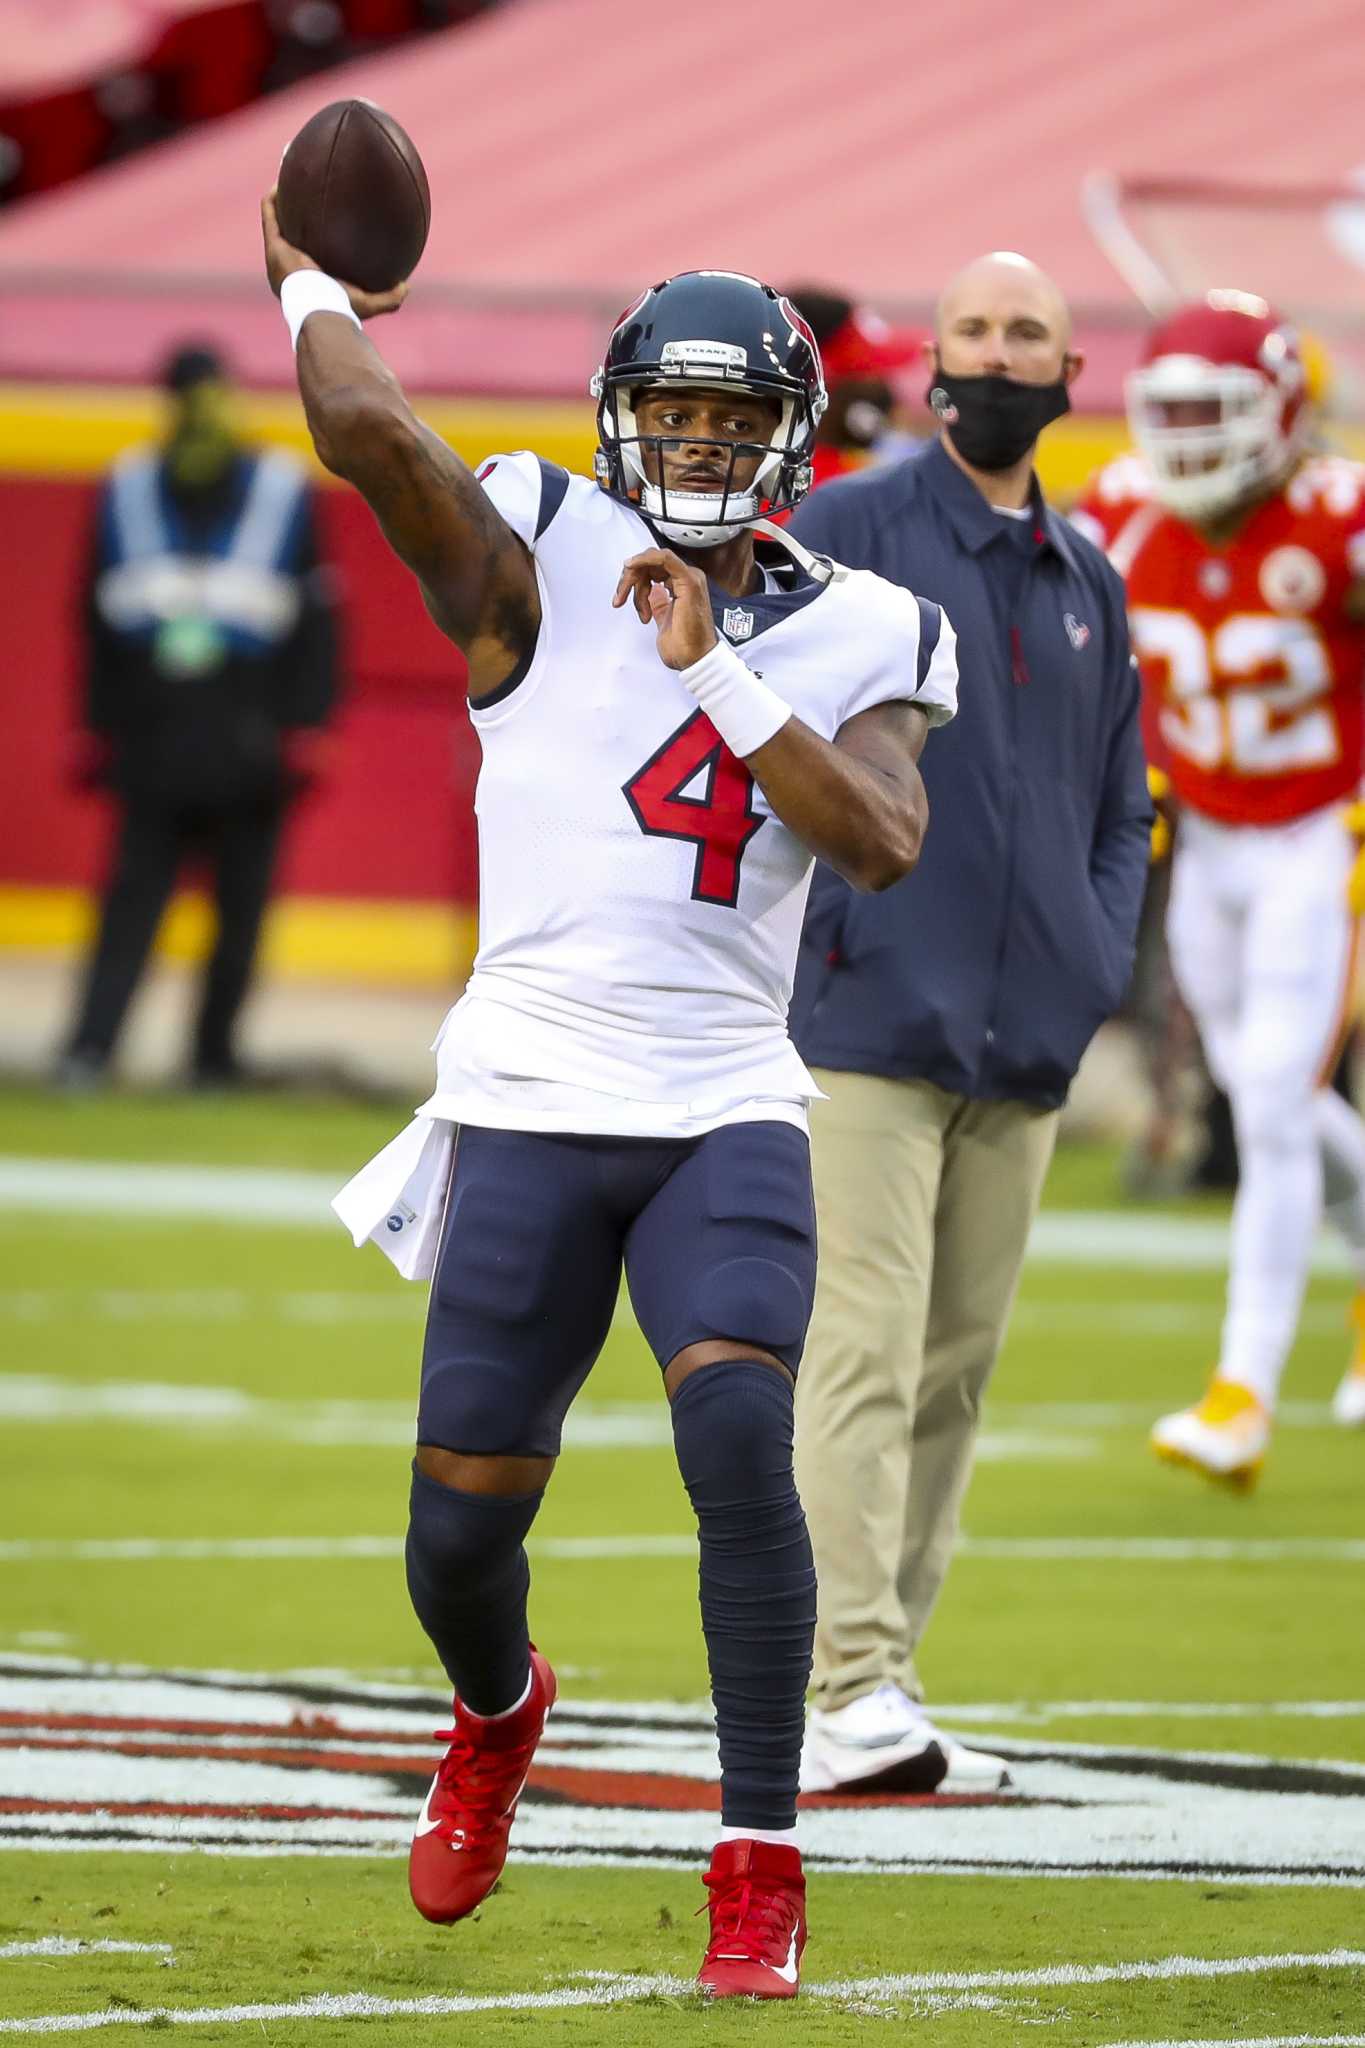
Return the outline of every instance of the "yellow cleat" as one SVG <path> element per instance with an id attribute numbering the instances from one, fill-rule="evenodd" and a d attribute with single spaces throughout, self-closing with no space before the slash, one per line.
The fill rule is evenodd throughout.
<path id="1" fill-rule="evenodd" d="M 1164 1416 L 1155 1425 L 1149 1437 L 1154 1454 L 1165 1461 L 1194 1469 L 1215 1482 L 1247 1492 L 1255 1483 L 1264 1461 L 1270 1435 L 1270 1416 L 1260 1401 L 1247 1387 L 1215 1375 L 1201 1401 L 1193 1407 Z"/>
<path id="2" fill-rule="evenodd" d="M 1342 1426 L 1357 1427 L 1365 1425 L 1365 1289 L 1356 1293 L 1349 1317 L 1355 1332 L 1355 1343 L 1352 1359 L 1345 1376 L 1337 1388 L 1332 1403 L 1333 1419 Z"/>

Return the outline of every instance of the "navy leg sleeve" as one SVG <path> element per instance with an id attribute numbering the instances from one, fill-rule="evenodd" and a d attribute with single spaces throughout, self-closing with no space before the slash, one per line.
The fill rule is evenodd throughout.
<path id="1" fill-rule="evenodd" d="M 686 1378 L 672 1402 L 672 1422 L 679 1467 L 699 1523 L 701 1611 L 717 1719 L 724 1825 L 777 1830 L 794 1826 L 798 1774 L 816 1615 L 816 1582 L 810 1541 L 793 1477 L 793 1392 L 783 1373 L 759 1362 L 735 1360 L 703 1366 Z"/>
<path id="2" fill-rule="evenodd" d="M 513 1705 L 524 1688 L 529 1670 L 529 1643 L 526 1606 L 530 1572 L 523 1543 L 543 1499 L 543 1491 L 506 1497 L 468 1493 L 443 1485 L 414 1468 L 406 1549 L 407 1581 L 412 1604 L 462 1702 L 475 1714 L 498 1714 Z"/>

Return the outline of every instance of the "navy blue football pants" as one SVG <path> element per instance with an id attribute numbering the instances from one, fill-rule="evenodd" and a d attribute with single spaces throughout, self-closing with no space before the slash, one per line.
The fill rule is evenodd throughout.
<path id="1" fill-rule="evenodd" d="M 638 1322 L 661 1368 L 694 1342 L 759 1346 L 795 1373 L 812 1307 L 815 1272 L 815 1230 L 807 1138 L 789 1124 L 764 1122 L 730 1125 L 691 1141 L 633 1140 L 460 1129 L 424 1347 L 417 1442 L 471 1455 L 556 1456 L 564 1418 L 609 1332 L 624 1269 Z M 791 1825 L 814 1621 L 814 1569 L 792 1473 L 792 1397 L 787 1375 L 739 1357 L 700 1368 L 679 1388 L 671 1414 L 680 1469 L 699 1521 L 702 1615 L 717 1711 L 726 1823 L 768 1829 Z M 407 1561 L 414 1604 L 462 1698 L 477 1711 L 496 1711 L 515 1697 L 514 1674 L 525 1670 L 527 1568 L 522 1545 L 540 1496 L 502 1501 L 442 1488 L 416 1475 Z"/>

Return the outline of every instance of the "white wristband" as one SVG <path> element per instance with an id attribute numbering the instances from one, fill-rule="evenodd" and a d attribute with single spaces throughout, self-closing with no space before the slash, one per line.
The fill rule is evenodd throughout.
<path id="1" fill-rule="evenodd" d="M 742 659 L 729 644 L 721 640 L 697 663 L 680 672 L 682 682 L 700 705 L 731 752 L 742 759 L 751 754 L 773 737 L 793 715 L 792 710 Z"/>
<path id="2" fill-rule="evenodd" d="M 340 313 L 359 327 L 361 323 L 352 309 L 345 288 L 335 279 L 320 271 L 305 269 L 293 272 L 284 279 L 280 291 L 280 305 L 296 351 L 298 346 L 300 332 L 309 315 L 316 312 Z"/>

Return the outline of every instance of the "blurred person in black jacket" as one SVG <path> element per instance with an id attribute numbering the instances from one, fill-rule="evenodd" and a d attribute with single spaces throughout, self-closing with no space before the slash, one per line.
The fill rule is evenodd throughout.
<path id="1" fill-rule="evenodd" d="M 96 1085 L 108 1065 L 177 874 L 191 858 L 212 868 L 218 930 L 203 983 L 191 1055 L 191 1078 L 201 1086 L 225 1085 L 241 1077 L 232 1034 L 248 984 L 288 806 L 314 779 L 338 687 L 338 636 L 330 576 L 319 561 L 312 490 L 299 463 L 277 451 L 248 448 L 235 420 L 235 395 L 222 359 L 209 347 L 178 349 L 164 371 L 170 413 L 164 440 L 121 457 L 101 492 L 83 598 L 88 659 L 81 780 L 111 790 L 120 810 L 117 838 L 76 1019 L 60 1061 L 58 1077 L 71 1086 Z"/>

